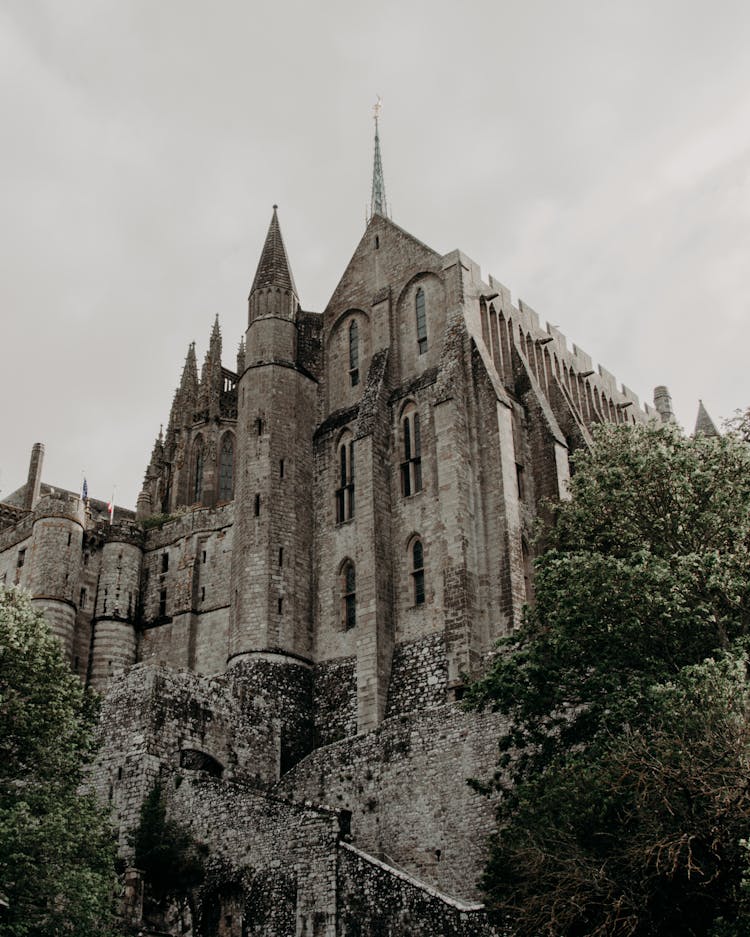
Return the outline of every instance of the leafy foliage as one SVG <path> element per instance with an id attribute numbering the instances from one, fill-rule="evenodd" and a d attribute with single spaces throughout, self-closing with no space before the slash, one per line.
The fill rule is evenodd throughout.
<path id="1" fill-rule="evenodd" d="M 132 839 L 135 865 L 145 873 L 145 880 L 148 897 L 156 904 L 162 903 L 165 899 L 182 895 L 202 883 L 204 876 L 203 860 L 190 833 L 167 815 L 162 785 L 157 781 L 142 804 L 139 825 Z"/>
<path id="2" fill-rule="evenodd" d="M 43 618 L 35 612 L 27 596 L 20 591 L 0 589 L 0 885 L 8 901 L 8 909 L 0 915 L 1 937 L 40 937 L 44 935 L 70 935 L 74 937 L 93 937 L 110 933 L 115 854 L 115 839 L 104 815 L 91 794 L 80 793 L 84 768 L 94 754 L 94 732 L 97 715 L 96 702 L 65 664 Z"/>
<path id="3" fill-rule="evenodd" d="M 571 500 L 554 508 L 554 527 L 545 534 L 550 548 L 537 564 L 536 601 L 518 634 L 504 643 L 492 670 L 469 694 L 470 705 L 489 706 L 508 715 L 508 730 L 501 740 L 501 770 L 491 784 L 503 791 L 490 860 L 483 883 L 491 902 L 518 935 L 706 935 L 721 912 L 730 927 L 745 899 L 741 885 L 747 857 L 740 843 L 750 830 L 748 704 L 745 646 L 750 624 L 750 448 L 737 436 L 687 439 L 674 428 L 607 427 L 600 429 L 593 451 L 576 457 Z"/>

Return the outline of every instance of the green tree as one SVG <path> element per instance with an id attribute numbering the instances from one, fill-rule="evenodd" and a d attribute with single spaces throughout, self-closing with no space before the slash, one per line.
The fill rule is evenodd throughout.
<path id="1" fill-rule="evenodd" d="M 536 603 L 518 633 L 504 643 L 488 676 L 471 689 L 470 705 L 491 707 L 508 715 L 507 730 L 500 739 L 501 769 L 489 786 L 501 790 L 496 833 L 483 883 L 490 903 L 518 935 L 705 935 L 720 915 L 731 924 L 742 907 L 745 854 L 740 842 L 750 831 L 745 640 L 750 627 L 750 449 L 738 436 L 686 438 L 672 427 L 606 427 L 598 431 L 594 449 L 575 458 L 570 500 L 556 506 L 536 574 Z"/>
<path id="2" fill-rule="evenodd" d="M 24 592 L 0 589 L 0 886 L 9 906 L 0 913 L 1 937 L 96 937 L 111 932 L 115 853 L 114 835 L 92 794 L 80 792 L 85 768 L 95 753 L 94 734 L 97 716 L 96 701 L 68 669 L 43 618 L 35 612 Z"/>
<path id="3" fill-rule="evenodd" d="M 176 821 L 168 817 L 161 783 L 157 781 L 142 804 L 139 825 L 131 839 L 135 865 L 145 873 L 146 895 L 153 906 L 163 906 L 165 900 L 171 898 L 184 898 L 203 881 L 204 871 L 202 854 L 190 833 Z"/>

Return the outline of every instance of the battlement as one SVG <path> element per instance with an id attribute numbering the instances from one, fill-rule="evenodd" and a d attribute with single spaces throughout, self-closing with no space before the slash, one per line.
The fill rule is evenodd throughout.
<path id="1" fill-rule="evenodd" d="M 513 339 L 529 358 L 528 349 L 530 345 L 540 348 L 551 358 L 556 373 L 571 372 L 585 381 L 603 397 L 611 402 L 621 414 L 630 408 L 634 420 L 647 420 L 657 417 L 656 410 L 647 403 L 642 406 L 638 395 L 618 379 L 602 365 L 595 365 L 590 354 L 573 342 L 569 347 L 567 337 L 559 328 L 547 321 L 542 328 L 539 315 L 529 304 L 519 298 L 517 306 L 513 304 L 510 290 L 492 275 L 488 275 L 488 284 L 479 281 L 479 299 L 483 298 L 487 305 L 494 303 L 496 310 L 503 313 L 507 321 L 513 321 Z M 618 423 L 624 420 L 614 419 Z"/>

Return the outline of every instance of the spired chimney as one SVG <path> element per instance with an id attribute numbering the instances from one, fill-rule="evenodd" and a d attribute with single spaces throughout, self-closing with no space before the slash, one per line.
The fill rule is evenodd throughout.
<path id="1" fill-rule="evenodd" d="M 675 418 L 672 406 L 672 399 L 667 386 L 659 385 L 654 390 L 654 404 L 656 409 L 660 416 L 662 422 L 666 423 L 671 422 L 675 422 Z"/>
<path id="2" fill-rule="evenodd" d="M 24 508 L 31 511 L 36 505 L 39 499 L 40 495 L 44 454 L 44 445 L 41 443 L 35 443 L 32 448 L 24 500 Z"/>

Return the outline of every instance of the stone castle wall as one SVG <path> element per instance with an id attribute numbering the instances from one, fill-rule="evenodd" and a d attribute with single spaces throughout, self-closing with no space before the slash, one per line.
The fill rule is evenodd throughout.
<path id="1" fill-rule="evenodd" d="M 142 588 L 142 609 L 143 629 L 140 636 L 139 659 L 208 674 L 224 672 L 228 655 L 231 556 L 233 539 L 234 504 L 228 504 L 215 509 L 194 510 L 178 517 L 148 532 L 143 563 Z"/>
<path id="2" fill-rule="evenodd" d="M 339 920 L 336 937 L 348 937 L 352 934 L 390 934 L 414 937 L 484 937 L 494 934 L 482 905 L 462 902 L 449 899 L 408 875 L 392 868 L 344 843 L 339 848 L 338 876 Z"/>
<path id="3" fill-rule="evenodd" d="M 401 867 L 445 893 L 464 899 L 473 899 L 478 895 L 476 883 L 486 858 L 486 838 L 495 825 L 492 801 L 474 792 L 467 783 L 468 778 L 487 778 L 494 772 L 500 719 L 493 714 L 466 713 L 455 704 L 416 714 L 386 720 L 377 730 L 316 750 L 281 779 L 275 789 L 281 795 L 350 811 L 352 840 L 358 848 Z"/>

